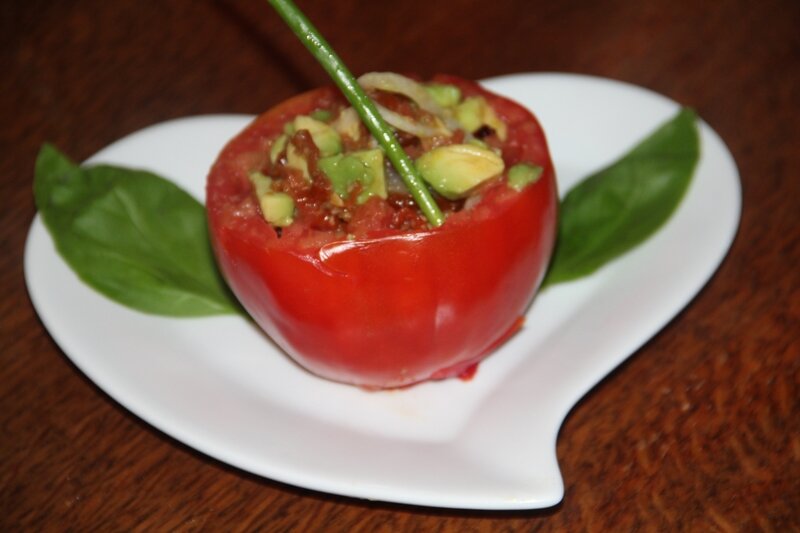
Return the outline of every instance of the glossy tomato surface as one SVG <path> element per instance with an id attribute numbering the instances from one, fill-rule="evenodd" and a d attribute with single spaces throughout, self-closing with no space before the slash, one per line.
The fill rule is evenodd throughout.
<path id="1" fill-rule="evenodd" d="M 281 236 L 261 217 L 247 173 L 262 166 L 267 155 L 270 139 L 282 131 L 284 123 L 296 115 L 307 114 L 342 98 L 333 88 L 322 88 L 290 99 L 259 117 L 224 148 L 210 173 L 207 186 L 207 207 L 213 244 L 222 272 L 233 291 L 253 318 L 288 355 L 312 373 L 332 380 L 372 388 L 403 387 L 420 381 L 465 375 L 522 324 L 522 317 L 543 276 L 554 245 L 557 211 L 557 194 L 553 168 L 542 129 L 530 112 L 513 102 L 484 90 L 476 84 L 449 76 L 439 76 L 432 80 L 458 85 L 465 96 L 483 95 L 509 127 L 503 155 L 507 168 L 521 161 L 543 166 L 541 178 L 518 193 L 503 184 L 483 192 L 480 202 L 449 216 L 442 227 L 409 233 L 386 230 L 355 240 L 337 240 L 321 232 Z"/>

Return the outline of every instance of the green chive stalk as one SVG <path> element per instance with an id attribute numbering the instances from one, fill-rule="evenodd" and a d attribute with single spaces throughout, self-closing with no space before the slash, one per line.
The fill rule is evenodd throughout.
<path id="1" fill-rule="evenodd" d="M 443 225 L 444 217 L 422 180 L 414 164 L 397 141 L 391 129 L 385 122 L 372 101 L 366 94 L 357 81 L 324 38 L 295 4 L 290 0 L 268 0 L 269 4 L 274 8 L 301 41 L 322 66 L 357 112 L 369 131 L 378 141 L 389 159 L 404 181 L 412 196 L 430 224 L 435 227 Z"/>

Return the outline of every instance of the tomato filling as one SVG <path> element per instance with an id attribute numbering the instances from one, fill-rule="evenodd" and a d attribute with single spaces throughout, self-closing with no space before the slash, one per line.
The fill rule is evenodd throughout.
<path id="1" fill-rule="evenodd" d="M 266 144 L 263 162 L 250 170 L 263 217 L 274 226 L 279 237 L 291 226 L 291 234 L 326 232 L 339 238 L 360 238 L 390 232 L 420 231 L 429 225 L 399 175 L 351 108 L 341 101 L 330 101 L 307 115 L 288 117 L 283 124 L 283 131 L 272 136 Z M 423 178 L 429 185 L 435 202 L 446 217 L 472 205 L 489 189 L 500 186 L 505 182 L 503 156 L 505 125 L 487 101 L 480 96 L 463 95 L 458 87 L 446 84 L 428 85 L 393 74 L 377 74 L 378 83 L 365 89 L 393 128 L 396 138 L 411 159 L 417 161 Z M 448 171 L 448 164 L 456 168 Z"/>

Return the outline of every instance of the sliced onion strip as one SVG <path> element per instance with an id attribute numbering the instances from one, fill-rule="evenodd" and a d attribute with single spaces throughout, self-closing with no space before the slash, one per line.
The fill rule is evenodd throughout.
<path id="1" fill-rule="evenodd" d="M 376 103 L 376 107 L 385 121 L 395 128 L 419 137 L 430 137 L 438 135 L 451 135 L 451 132 L 438 119 L 435 126 L 426 125 L 415 121 L 408 117 L 390 110 L 382 105 Z"/>

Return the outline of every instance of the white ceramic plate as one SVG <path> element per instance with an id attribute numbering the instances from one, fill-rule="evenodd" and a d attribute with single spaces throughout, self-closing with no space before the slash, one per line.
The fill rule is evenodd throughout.
<path id="1" fill-rule="evenodd" d="M 589 389 L 674 317 L 708 280 L 727 251 L 737 229 L 740 207 L 740 187 L 736 165 L 720 138 L 705 124 L 701 124 L 702 157 L 690 190 L 673 218 L 648 242 L 588 279 L 552 287 L 537 298 L 528 314 L 525 329 L 482 364 L 473 381 L 450 380 L 393 392 L 369 392 L 315 378 L 289 361 L 263 334 L 242 318 L 170 319 L 141 314 L 111 302 L 81 283 L 61 259 L 39 217 L 34 220 L 27 242 L 25 269 L 29 292 L 43 323 L 70 359 L 106 392 L 142 419 L 193 448 L 246 471 L 301 487 L 355 497 L 431 506 L 483 509 L 522 509 L 552 506 L 561 500 L 564 491 L 555 453 L 557 432 L 568 411 Z M 522 74 L 488 80 L 487 86 L 534 109 L 547 132 L 562 192 L 590 172 L 612 161 L 677 111 L 677 104 L 651 91 L 609 80 L 566 74 Z M 107 147 L 89 161 L 147 168 L 173 180 L 203 199 L 206 171 L 225 142 L 247 124 L 249 117 L 226 115 L 179 119 L 144 129 Z"/>

